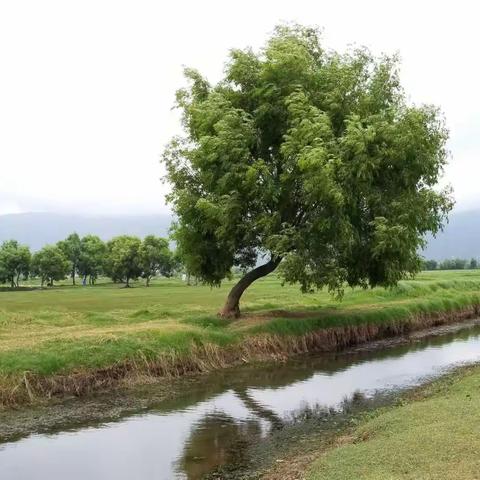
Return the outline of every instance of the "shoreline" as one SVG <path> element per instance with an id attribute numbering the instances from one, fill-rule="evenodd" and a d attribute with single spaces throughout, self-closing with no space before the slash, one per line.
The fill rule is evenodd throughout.
<path id="1" fill-rule="evenodd" d="M 261 363 L 251 363 L 213 372 L 209 375 L 193 375 L 166 379 L 147 384 L 132 385 L 112 390 L 104 390 L 85 397 L 69 398 L 57 398 L 47 402 L 19 406 L 14 409 L 0 409 L 0 443 L 15 442 L 32 434 L 53 434 L 59 431 L 73 431 L 100 424 L 121 422 L 126 418 L 156 409 L 157 405 L 179 401 L 188 403 L 192 393 L 202 398 L 205 382 L 210 383 L 214 379 L 213 390 L 209 389 L 209 393 L 216 392 L 215 388 L 223 388 L 227 384 L 234 389 L 243 384 L 245 378 L 252 376 L 259 372 L 275 370 L 277 364 L 274 360 Z M 340 351 L 316 355 L 310 354 L 293 356 L 287 362 L 297 363 L 310 362 L 309 357 L 327 360 L 334 357 L 339 362 L 343 356 L 362 355 L 378 352 L 384 352 L 404 346 L 413 346 L 417 343 L 428 342 L 480 328 L 480 318 L 464 321 L 416 331 L 406 335 L 388 338 L 350 347 Z M 426 377 L 418 387 L 413 387 L 413 392 L 451 374 L 447 372 L 439 377 Z M 389 398 L 397 398 L 397 392 L 388 392 L 386 396 L 375 400 L 373 409 L 382 408 L 384 399 L 390 403 Z M 307 422 L 306 428 L 312 428 L 317 424 L 312 416 L 312 422 Z M 304 435 L 303 423 L 295 424 L 297 429 Z M 364 403 L 356 405 L 363 411 Z M 399 394 L 401 398 L 411 390 Z M 282 456 L 289 449 L 282 449 Z M 463 369 L 462 365 L 452 370 Z M 281 434 L 283 439 L 281 443 L 288 440 Z M 373 407 L 366 407 L 370 412 Z M 343 414 L 336 419 L 344 418 Z"/>
<path id="2" fill-rule="evenodd" d="M 226 346 L 209 343 L 192 344 L 187 353 L 179 354 L 173 351 L 164 352 L 155 359 L 144 358 L 117 363 L 109 367 L 45 376 L 24 372 L 22 377 L 4 377 L 0 383 L 0 409 L 6 410 L 23 406 L 34 406 L 72 397 L 87 397 L 92 393 L 112 391 L 119 388 L 132 387 L 161 382 L 170 379 L 207 373 L 243 364 L 270 361 L 283 361 L 290 357 L 303 354 L 340 351 L 378 341 L 393 340 L 424 330 L 454 324 L 479 317 L 480 305 L 476 296 L 472 296 L 470 303 L 454 310 L 420 311 L 413 313 L 405 309 L 405 317 L 383 322 L 363 317 L 359 320 L 353 317 L 344 319 L 346 325 L 323 328 L 315 328 L 315 319 L 311 319 L 311 326 L 311 330 L 300 334 L 279 334 L 259 331 L 247 332 L 238 341 Z M 385 307 L 383 313 L 388 313 L 389 308 Z"/>
<path id="3" fill-rule="evenodd" d="M 281 460 L 276 459 L 265 469 L 260 472 L 258 478 L 262 480 L 298 480 L 302 479 L 315 480 L 331 479 L 330 472 L 324 477 L 318 467 L 333 454 L 343 449 L 352 446 L 359 446 L 370 441 L 383 432 L 371 432 L 371 424 L 375 425 L 384 418 L 399 413 L 404 409 L 421 407 L 422 403 L 441 398 L 455 390 L 457 386 L 480 375 L 480 363 L 457 366 L 452 370 L 440 376 L 428 380 L 420 385 L 404 391 L 393 402 L 370 409 L 355 412 L 341 424 L 340 428 L 336 431 L 324 436 L 307 435 L 303 438 L 300 446 L 287 447 L 285 452 L 277 452 Z M 345 472 L 342 472 L 338 478 L 344 478 Z M 406 471 L 405 479 L 410 477 Z M 353 475 L 352 480 L 359 477 Z M 438 478 L 453 478 L 448 476 Z M 397 457 L 392 453 L 393 459 Z M 398 478 L 405 478 L 400 475 Z"/>

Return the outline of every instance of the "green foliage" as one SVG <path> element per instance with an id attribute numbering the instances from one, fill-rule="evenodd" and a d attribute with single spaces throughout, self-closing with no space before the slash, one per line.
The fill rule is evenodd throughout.
<path id="1" fill-rule="evenodd" d="M 85 283 L 88 276 L 90 284 L 94 284 L 99 275 L 103 272 L 103 268 L 106 260 L 107 252 L 107 248 L 105 244 L 98 236 L 92 235 L 87 235 L 81 239 L 80 246 L 80 255 L 79 255 L 77 268 L 78 272 L 83 278 Z"/>
<path id="2" fill-rule="evenodd" d="M 470 260 L 458 258 L 454 258 L 450 259 L 446 259 L 441 262 L 437 262 L 436 260 L 423 260 L 423 270 L 437 270 L 435 269 L 444 270 L 456 270 L 471 269 L 473 270 L 478 268 L 478 262 L 474 257 Z"/>
<path id="3" fill-rule="evenodd" d="M 148 235 L 143 239 L 139 252 L 142 271 L 142 275 L 146 280 L 147 287 L 149 285 L 150 279 L 158 273 L 169 278 L 173 273 L 173 268 L 174 266 L 172 254 L 169 248 L 168 241 L 163 238 L 157 237 L 153 235 Z"/>
<path id="4" fill-rule="evenodd" d="M 19 285 L 20 275 L 27 277 L 30 271 L 31 255 L 29 247 L 24 245 L 21 245 L 15 240 L 4 241 L 0 248 L 0 283 L 9 282 L 12 288 Z"/>
<path id="5" fill-rule="evenodd" d="M 42 284 L 47 280 L 49 285 L 64 278 L 64 260 L 68 261 L 71 277 L 75 286 L 75 277 L 77 273 L 82 276 L 84 285 L 88 281 L 92 286 L 102 273 L 107 272 L 110 277 L 116 281 L 124 281 L 128 284 L 130 280 L 142 276 L 147 279 L 147 285 L 155 274 L 159 274 L 166 277 L 172 276 L 179 267 L 180 258 L 170 251 L 167 239 L 148 235 L 142 242 L 136 237 L 121 236 L 113 239 L 107 245 L 96 235 L 87 235 L 80 239 L 77 233 L 73 233 L 64 240 L 57 242 L 55 248 L 47 246 L 35 256 L 32 264 L 29 247 L 18 244 L 15 240 L 4 242 L 0 248 L 0 283 L 9 282 L 12 287 L 18 286 L 20 275 L 27 277 L 32 267 L 35 274 L 42 278 Z M 52 257 L 48 258 L 51 253 Z"/>
<path id="6" fill-rule="evenodd" d="M 434 188 L 445 165 L 447 132 L 441 115 L 433 106 L 409 106 L 399 82 L 397 58 L 376 58 L 363 48 L 343 54 L 324 50 L 316 30 L 298 26 L 277 28 L 263 50 L 256 54 L 251 49 L 231 51 L 224 79 L 212 86 L 196 71 L 186 70 L 189 87 L 178 92 L 177 99 L 186 133 L 185 138 L 174 138 L 163 157 L 172 191 L 168 198 L 178 218 L 173 230 L 179 253 L 188 271 L 210 285 L 217 285 L 231 273 L 233 267 L 252 268 L 259 254 L 282 259 L 281 274 L 287 282 L 299 282 L 303 291 L 326 286 L 331 290 L 341 292 L 345 286 L 392 286 L 407 275 L 420 269 L 421 261 L 417 253 L 424 244 L 424 234 L 439 231 L 452 204 L 448 191 L 439 192 Z"/>
<path id="7" fill-rule="evenodd" d="M 456 259 L 447 259 L 441 262 L 439 266 L 440 271 L 441 270 L 458 270 L 465 269 L 467 266 L 467 260 L 459 258 L 454 258 Z"/>
<path id="8" fill-rule="evenodd" d="M 42 286 L 43 286 L 46 281 L 48 286 L 53 286 L 54 281 L 64 280 L 71 268 L 71 264 L 61 249 L 57 246 L 51 245 L 47 245 L 39 251 L 34 254 L 32 258 L 32 272 L 40 277 Z"/>
<path id="9" fill-rule="evenodd" d="M 138 278 L 142 273 L 142 260 L 140 252 L 141 246 L 141 240 L 137 237 L 124 235 L 116 237 L 107 242 L 108 253 L 105 268 L 107 275 L 115 281 L 122 281 L 129 287 L 130 280 Z"/>
<path id="10" fill-rule="evenodd" d="M 423 263 L 423 270 L 431 271 L 432 270 L 436 270 L 438 267 L 438 263 L 436 260 L 432 259 L 430 260 L 425 260 Z"/>
<path id="11" fill-rule="evenodd" d="M 81 241 L 79 235 L 76 233 L 72 233 L 64 240 L 58 242 L 57 245 L 66 257 L 70 262 L 71 266 L 71 271 L 72 283 L 75 284 L 75 275 L 77 271 L 81 253 Z"/>

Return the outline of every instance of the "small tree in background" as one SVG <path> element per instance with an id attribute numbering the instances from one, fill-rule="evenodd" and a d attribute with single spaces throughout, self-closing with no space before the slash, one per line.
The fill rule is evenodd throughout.
<path id="1" fill-rule="evenodd" d="M 83 283 L 85 284 L 88 277 L 88 283 L 93 285 L 98 277 L 103 271 L 107 255 L 107 246 L 97 235 L 86 235 L 81 239 L 80 246 L 80 254 L 78 260 L 77 272 L 83 277 Z"/>
<path id="2" fill-rule="evenodd" d="M 142 273 L 142 264 L 140 250 L 142 242 L 138 237 L 124 235 L 116 237 L 111 240 L 107 243 L 108 254 L 106 260 L 106 274 L 114 281 L 120 281 L 125 283 L 128 288 L 130 285 L 130 280 L 138 278 Z"/>
<path id="3" fill-rule="evenodd" d="M 458 270 L 465 269 L 467 265 L 467 260 L 459 258 L 456 258 L 452 259 L 446 259 L 440 263 L 439 268 L 441 270 Z"/>
<path id="4" fill-rule="evenodd" d="M 32 272 L 36 275 L 40 277 L 42 287 L 46 282 L 48 286 L 53 286 L 54 281 L 59 281 L 65 279 L 68 274 L 71 270 L 71 264 L 63 252 L 58 246 L 52 245 L 47 245 L 39 251 L 34 254 L 32 258 Z"/>
<path id="5" fill-rule="evenodd" d="M 186 135 L 172 140 L 163 157 L 172 191 L 168 198 L 178 219 L 174 229 L 174 236 L 187 272 L 212 285 L 218 285 L 237 266 L 249 270 L 230 291 L 220 315 L 231 318 L 240 314 L 239 302 L 244 291 L 256 280 L 282 266 L 280 273 L 286 281 L 299 283 L 303 291 L 325 287 L 340 294 L 345 286 L 393 286 L 402 278 L 419 270 L 422 263 L 418 253 L 425 244 L 425 233 L 438 231 L 453 205 L 448 191 L 440 192 L 435 188 L 447 159 L 445 145 L 448 135 L 441 115 L 435 107 L 409 105 L 400 83 L 396 58 L 375 58 L 366 49 L 358 49 L 343 55 L 323 48 L 316 29 L 297 27 L 278 27 L 262 51 L 255 53 L 250 49 L 232 51 L 222 81 L 213 86 L 195 70 L 185 70 L 191 85 L 177 94 Z M 263 265 L 256 266 L 258 257 L 265 259 Z"/>
<path id="6" fill-rule="evenodd" d="M 469 266 L 470 269 L 477 269 L 478 267 L 478 263 L 476 259 L 474 258 L 473 257 L 470 261 Z"/>
<path id="7" fill-rule="evenodd" d="M 430 260 L 425 260 L 423 264 L 424 271 L 425 270 L 436 270 L 438 266 L 438 262 L 436 260 L 432 259 Z"/>
<path id="8" fill-rule="evenodd" d="M 76 285 L 75 278 L 79 262 L 81 251 L 81 243 L 79 235 L 77 233 L 73 233 L 64 240 L 58 242 L 57 245 L 62 251 L 67 259 L 70 261 L 71 267 L 71 272 L 72 284 Z"/>
<path id="9" fill-rule="evenodd" d="M 152 235 L 148 235 L 143 240 L 139 251 L 141 262 L 142 276 L 146 281 L 146 286 L 149 286 L 151 278 L 158 273 L 169 278 L 172 274 L 173 268 L 172 254 L 169 248 L 168 242 L 166 239 Z"/>
<path id="10" fill-rule="evenodd" d="M 177 250 L 171 252 L 171 276 L 183 274 L 185 269 L 181 258 Z"/>
<path id="11" fill-rule="evenodd" d="M 0 281 L 5 282 L 9 282 L 12 288 L 19 286 L 20 278 L 22 274 L 25 278 L 29 274 L 31 262 L 31 255 L 29 247 L 24 245 L 20 245 L 17 240 L 10 240 L 2 243 L 0 250 Z"/>
<path id="12" fill-rule="evenodd" d="M 467 268 L 468 261 L 466 259 L 456 258 L 457 259 L 453 259 L 452 263 L 453 269 L 463 269 Z"/>

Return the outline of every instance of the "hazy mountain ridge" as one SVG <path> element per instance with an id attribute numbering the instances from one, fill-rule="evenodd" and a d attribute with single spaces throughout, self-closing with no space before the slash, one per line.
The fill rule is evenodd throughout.
<path id="1" fill-rule="evenodd" d="M 153 234 L 167 237 L 172 218 L 169 214 L 145 215 L 101 215 L 97 216 L 81 215 L 71 215 L 55 213 L 32 213 L 0 215 L 0 242 L 9 239 L 17 239 L 20 243 L 29 245 L 33 250 L 38 250 L 46 244 L 53 243 L 63 239 L 71 233 L 76 232 L 81 236 L 88 234 L 94 234 L 106 240 L 118 235 L 128 234 L 143 237 L 149 234 Z"/>
<path id="2" fill-rule="evenodd" d="M 455 212 L 450 215 L 448 224 L 445 226 L 444 231 L 439 233 L 435 238 L 429 237 L 428 245 L 423 254 L 426 258 L 440 260 L 455 257 L 468 259 L 473 258 L 480 258 L 480 210 L 465 211 Z"/>
<path id="3" fill-rule="evenodd" d="M 106 240 L 118 235 L 127 234 L 142 237 L 149 234 L 167 236 L 172 219 L 171 215 L 167 214 L 145 215 L 70 215 L 55 213 L 24 213 L 18 214 L 0 215 L 0 242 L 9 239 L 16 239 L 21 243 L 29 245 L 34 251 L 49 243 L 55 243 L 75 231 L 80 235 L 95 234 Z M 436 238 L 430 238 L 428 245 L 423 254 L 427 258 L 440 260 L 453 257 L 470 258 L 480 258 L 480 209 L 471 211 L 455 212 L 450 216 L 450 220 L 444 231 L 438 234 Z"/>

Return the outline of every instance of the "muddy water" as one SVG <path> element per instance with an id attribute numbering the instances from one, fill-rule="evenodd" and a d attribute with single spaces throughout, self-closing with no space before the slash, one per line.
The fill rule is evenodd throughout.
<path id="1" fill-rule="evenodd" d="M 174 400 L 160 401 L 115 420 L 89 422 L 83 425 L 76 420 L 72 425 L 65 421 L 43 433 L 33 433 L 17 440 L 0 444 L 0 480 L 77 480 L 139 479 L 144 480 L 199 479 L 221 467 L 233 466 L 251 446 L 265 442 L 277 432 L 316 414 L 325 422 L 360 399 L 367 405 L 384 396 L 418 384 L 460 364 L 480 361 L 480 326 L 475 325 L 441 335 L 409 339 L 408 343 L 384 345 L 380 348 L 363 348 L 344 353 L 296 358 L 286 363 L 234 369 L 202 377 L 189 383 L 187 388 L 179 391 Z M 155 397 L 155 387 L 151 387 L 138 398 L 138 405 L 144 405 L 145 396 Z M 104 418 L 111 417 L 105 402 Z M 136 399 L 130 395 L 130 405 L 135 405 Z"/>

